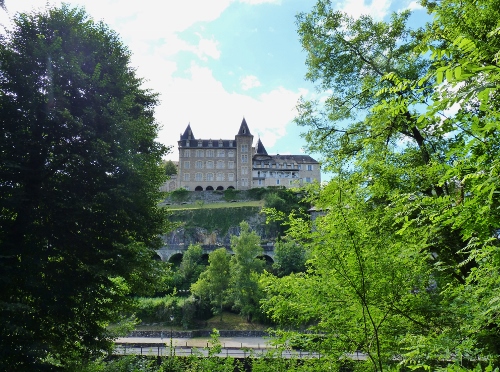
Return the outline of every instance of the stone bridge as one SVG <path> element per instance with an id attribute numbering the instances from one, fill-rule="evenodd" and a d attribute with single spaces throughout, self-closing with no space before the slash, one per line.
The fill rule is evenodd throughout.
<path id="1" fill-rule="evenodd" d="M 188 245 L 180 244 L 174 244 L 165 246 L 156 251 L 158 255 L 162 261 L 169 261 L 173 257 L 177 255 L 182 255 L 188 250 Z M 274 244 L 272 243 L 262 244 L 262 246 L 264 253 L 263 255 L 266 260 L 270 260 L 274 262 Z M 213 251 L 222 247 L 226 248 L 229 254 L 233 254 L 230 246 L 218 245 L 201 245 L 203 250 L 203 254 L 207 255 Z"/>

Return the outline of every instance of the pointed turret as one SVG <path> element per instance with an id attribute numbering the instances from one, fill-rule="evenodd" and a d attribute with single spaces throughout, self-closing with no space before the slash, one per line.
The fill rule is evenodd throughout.
<path id="1" fill-rule="evenodd" d="M 251 136 L 251 134 L 245 119 L 244 117 L 241 124 L 237 135 L 246 135 Z"/>
<path id="2" fill-rule="evenodd" d="M 185 134 L 181 134 L 180 138 L 181 142 L 183 140 L 188 140 L 195 139 L 194 135 L 193 134 L 189 123 L 188 125 L 184 133 Z"/>
<path id="3" fill-rule="evenodd" d="M 256 148 L 256 154 L 259 155 L 268 155 L 268 154 L 259 137 L 258 142 Z"/>

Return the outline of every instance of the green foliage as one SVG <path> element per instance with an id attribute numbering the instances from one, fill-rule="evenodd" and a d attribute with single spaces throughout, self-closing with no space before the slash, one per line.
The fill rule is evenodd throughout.
<path id="1" fill-rule="evenodd" d="M 230 208 L 219 208 L 215 209 L 207 208 L 192 210 L 178 210 L 169 217 L 172 222 L 181 222 L 189 235 L 189 230 L 202 227 L 208 230 L 209 232 L 218 231 L 220 235 L 225 235 L 231 227 L 236 226 L 238 223 L 258 214 L 260 210 L 260 207 L 244 207 Z"/>
<path id="2" fill-rule="evenodd" d="M 169 160 L 165 162 L 165 174 L 168 176 L 176 175 L 177 173 L 177 168 L 173 161 Z"/>
<path id="3" fill-rule="evenodd" d="M 305 245 L 311 253 L 307 272 L 277 279 L 270 275 L 261 276 L 261 284 L 267 294 L 262 306 L 273 319 L 285 325 L 308 325 L 312 330 L 326 334 L 323 350 L 338 359 L 346 351 L 360 349 L 370 357 L 364 368 L 381 371 L 390 368 L 394 360 L 401 360 L 403 365 L 426 365 L 429 370 L 437 369 L 437 361 L 462 359 L 473 366 L 480 361 L 492 361 L 492 367 L 499 364 L 499 299 L 496 293 L 500 283 L 498 272 L 499 172 L 499 75 L 498 62 L 500 43 L 498 24 L 500 5 L 498 1 L 422 1 L 434 15 L 434 21 L 422 30 L 409 30 L 406 24 L 409 13 L 394 14 L 388 22 L 376 22 L 367 15 L 355 20 L 340 12 L 327 0 L 319 0 L 311 13 L 298 16 L 299 35 L 307 52 L 308 78 L 316 82 L 327 97 L 324 102 L 300 101 L 297 123 L 308 128 L 306 135 L 310 151 L 320 151 L 325 157 L 326 168 L 333 172 L 333 179 L 314 199 L 317 207 L 326 214 L 314 222 L 312 231 L 303 219 L 289 219 L 288 235 Z M 274 211 L 275 219 L 287 219 L 287 214 Z"/>
<path id="4" fill-rule="evenodd" d="M 155 249 L 160 243 L 159 234 L 168 230 L 164 211 L 156 207 L 160 198 L 159 187 L 166 178 L 160 164 L 167 149 L 156 141 L 158 126 L 154 118 L 156 95 L 140 87 L 142 82 L 130 65 L 130 54 L 117 35 L 104 24 L 93 22 L 84 11 L 64 6 L 60 8 L 47 8 L 40 13 L 19 14 L 15 16 L 13 29 L 2 34 L 0 46 L 0 238 L 0 277 L 2 290 L 0 296 L 0 370 L 35 370 L 58 365 L 64 366 L 73 359 L 85 360 L 111 347 L 113 335 L 107 330 L 107 324 L 120 320 L 120 314 L 129 311 L 133 303 L 132 295 L 151 292 L 158 277 L 162 277 L 165 267 L 161 262 L 151 260 Z"/>
<path id="5" fill-rule="evenodd" d="M 222 322 L 222 315 L 223 307 L 227 299 L 230 280 L 230 256 L 225 248 L 219 248 L 209 254 L 209 265 L 205 271 L 200 276 L 197 282 L 191 286 L 191 292 L 196 296 L 202 300 L 207 300 L 213 306 L 212 310 L 214 314 L 220 314 Z"/>
<path id="6" fill-rule="evenodd" d="M 250 198 L 256 200 L 262 200 L 265 195 L 267 194 L 268 190 L 269 189 L 263 188 L 251 188 L 253 189 L 249 189 L 247 192 Z"/>
<path id="7" fill-rule="evenodd" d="M 183 188 L 178 188 L 180 189 L 173 190 L 170 195 L 173 201 L 178 202 L 183 202 L 187 201 L 189 196 L 189 192 L 187 189 Z"/>
<path id="8" fill-rule="evenodd" d="M 273 268 L 276 270 L 278 276 L 285 276 L 294 273 L 304 272 L 306 268 L 305 263 L 306 263 L 307 255 L 306 249 L 301 245 L 291 240 L 286 239 L 276 242 L 275 247 L 275 252 Z"/>
<path id="9" fill-rule="evenodd" d="M 203 251 L 201 245 L 190 245 L 183 255 L 182 260 L 179 267 L 174 276 L 174 283 L 177 289 L 181 290 L 188 290 L 193 283 L 197 281 L 201 273 L 205 270 L 205 266 L 202 261 Z"/>
<path id="10" fill-rule="evenodd" d="M 249 320 L 254 316 L 259 314 L 259 302 L 261 295 L 258 283 L 258 274 L 263 272 L 264 262 L 256 257 L 263 255 L 263 250 L 260 244 L 260 238 L 254 231 L 250 231 L 250 227 L 246 221 L 240 223 L 240 236 L 232 236 L 231 241 L 231 248 L 234 254 L 231 258 L 230 263 L 231 289 L 231 297 L 234 304 L 233 307 Z"/>
<path id="11" fill-rule="evenodd" d="M 240 193 L 240 191 L 235 189 L 228 189 L 224 190 L 224 199 L 227 201 L 237 200 Z"/>

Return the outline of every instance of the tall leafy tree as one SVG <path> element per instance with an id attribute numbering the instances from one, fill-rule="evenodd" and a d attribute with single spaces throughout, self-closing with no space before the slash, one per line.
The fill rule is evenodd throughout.
<path id="1" fill-rule="evenodd" d="M 306 248 L 294 241 L 287 239 L 279 240 L 275 245 L 275 252 L 273 268 L 276 269 L 279 276 L 285 276 L 291 274 L 305 271 L 306 267 L 305 265 L 307 256 Z"/>
<path id="2" fill-rule="evenodd" d="M 177 168 L 172 160 L 168 160 L 165 164 L 165 173 L 167 176 L 171 176 L 177 174 Z"/>
<path id="3" fill-rule="evenodd" d="M 254 315 L 259 312 L 259 308 L 260 292 L 258 282 L 258 276 L 263 270 L 265 262 L 257 257 L 263 256 L 263 249 L 260 243 L 260 238 L 254 231 L 250 231 L 249 224 L 244 220 L 240 225 L 240 236 L 231 236 L 231 248 L 234 254 L 230 260 L 231 290 L 231 297 L 235 308 L 250 321 Z"/>
<path id="4" fill-rule="evenodd" d="M 205 270 L 205 266 L 202 262 L 203 251 L 202 247 L 198 244 L 191 244 L 183 255 L 182 260 L 176 273 L 175 278 L 176 284 L 178 289 L 186 290 L 190 288 L 191 284 L 195 283 L 198 279 L 201 273 Z"/>
<path id="5" fill-rule="evenodd" d="M 158 126 L 154 119 L 155 94 L 141 88 L 141 82 L 130 65 L 130 53 L 116 34 L 103 24 L 92 21 L 84 11 L 63 6 L 38 13 L 16 14 L 14 29 L 1 36 L 0 51 L 0 294 L 0 369 L 15 371 L 50 369 L 57 365 L 65 366 L 72 357 L 82 360 L 111 347 L 112 336 L 105 326 L 131 305 L 130 293 L 146 293 L 163 269 L 160 262 L 152 260 L 152 249 L 160 243 L 158 237 L 166 228 L 164 212 L 157 208 L 158 188 L 165 176 L 160 162 L 167 149 L 156 141 Z"/>
<path id="6" fill-rule="evenodd" d="M 311 149 L 321 151 L 335 176 L 329 186 L 319 192 L 318 207 L 325 211 L 325 217 L 315 222 L 313 233 L 306 233 L 292 222 L 291 235 L 298 231 L 313 252 L 309 273 L 277 280 L 268 276 L 265 282 L 269 295 L 264 304 L 276 320 L 307 323 L 319 330 L 336 335 L 328 341 L 332 351 L 349 350 L 355 345 L 366 352 L 375 370 L 383 370 L 397 354 L 409 363 L 431 362 L 460 356 L 473 361 L 489 359 L 498 364 L 498 251 L 498 104 L 499 58 L 498 1 L 422 1 L 436 17 L 426 29 L 411 31 L 405 25 L 408 13 L 393 15 L 388 22 L 375 22 L 367 15 L 355 20 L 335 10 L 329 1 L 320 0 L 311 12 L 298 17 L 299 34 L 308 53 L 308 78 L 317 82 L 326 100 L 315 102 L 303 100 L 299 105 L 298 123 L 308 127 L 306 135 Z M 341 309 L 349 309 L 352 319 L 342 319 Z M 319 296 L 315 290 L 325 288 Z M 350 329 L 342 328 L 351 321 Z M 355 333 L 356 324 L 363 326 Z"/>
<path id="7" fill-rule="evenodd" d="M 230 256 L 225 248 L 219 248 L 209 254 L 209 265 L 206 270 L 202 273 L 199 278 L 191 287 L 191 292 L 196 296 L 203 299 L 208 299 L 212 306 L 214 314 L 220 314 L 220 319 L 222 322 L 222 315 L 223 307 L 227 300 L 230 281 Z"/>

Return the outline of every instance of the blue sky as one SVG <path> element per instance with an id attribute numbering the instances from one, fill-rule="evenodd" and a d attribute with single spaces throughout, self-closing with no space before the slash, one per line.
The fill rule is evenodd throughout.
<path id="1" fill-rule="evenodd" d="M 303 79 L 306 73 L 305 58 L 296 31 L 295 14 L 310 11 L 316 0 L 161 0 L 67 0 L 69 4 L 83 6 L 95 20 L 102 20 L 119 33 L 133 54 L 132 63 L 137 69 L 137 74 L 145 79 L 145 86 L 160 93 L 161 104 L 156 111 L 156 119 L 162 126 L 158 141 L 174 147 L 168 159 L 177 160 L 176 143 L 189 122 L 196 138 L 233 138 L 244 116 L 256 140 L 259 136 L 270 154 L 300 154 L 305 144 L 299 133 L 304 129 L 293 125 L 296 103 L 301 95 L 310 98 L 315 96 L 314 86 Z M 367 13 L 378 19 L 385 19 L 391 12 L 410 8 L 415 11 L 414 21 L 419 22 L 425 15 L 414 0 L 332 0 L 337 7 L 355 17 Z M 8 25 L 8 17 L 18 11 L 27 11 L 45 6 L 48 0 L 5 0 L 9 15 L 0 10 L 0 23 Z M 48 3 L 58 5 L 60 1 L 49 0 Z"/>

